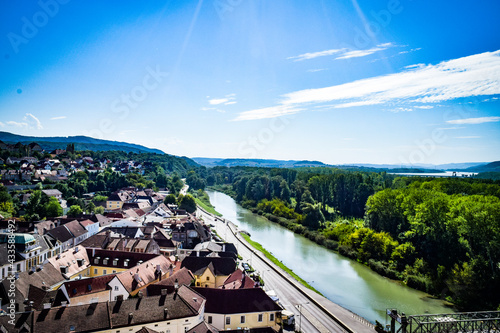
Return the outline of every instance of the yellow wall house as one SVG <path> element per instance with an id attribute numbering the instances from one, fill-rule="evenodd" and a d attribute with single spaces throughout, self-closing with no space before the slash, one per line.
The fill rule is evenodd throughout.
<path id="1" fill-rule="evenodd" d="M 191 271 L 195 278 L 195 284 L 197 287 L 214 288 L 221 287 L 226 279 L 236 270 L 236 263 L 234 259 L 229 257 L 210 257 L 188 256 L 182 262 L 181 267 L 185 267 Z"/>
<path id="2" fill-rule="evenodd" d="M 205 312 L 205 321 L 220 330 L 229 330 L 261 328 L 270 327 L 278 331 L 280 327 L 276 319 L 281 317 L 281 307 L 277 304 L 260 288 L 236 289 L 225 289 L 203 288 L 194 288 L 194 290 L 203 296 L 207 301 Z"/>

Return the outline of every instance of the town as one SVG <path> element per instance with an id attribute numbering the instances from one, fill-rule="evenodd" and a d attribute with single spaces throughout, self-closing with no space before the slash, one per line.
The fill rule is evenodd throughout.
<path id="1" fill-rule="evenodd" d="M 179 196 L 168 188 L 140 188 L 132 186 L 119 187 L 108 196 L 93 192 L 81 193 L 62 189 L 71 177 L 107 172 L 120 176 L 130 174 L 143 175 L 147 168 L 143 163 L 131 160 L 112 161 L 108 159 L 95 160 L 91 157 L 71 154 L 72 146 L 47 153 L 36 143 L 11 145 L 0 142 L 2 153 L 9 156 L 1 161 L 6 166 L 1 172 L 2 194 L 12 200 L 3 200 L 1 209 L 5 214 L 0 223 L 0 294 L 1 302 L 0 331 L 5 332 L 213 332 L 221 331 L 277 332 L 286 324 L 293 324 L 293 314 L 283 322 L 282 307 L 261 288 L 264 283 L 263 278 L 241 259 L 234 244 L 224 242 L 203 219 L 198 217 L 190 205 L 174 200 L 185 195 L 188 186 L 184 185 Z"/>

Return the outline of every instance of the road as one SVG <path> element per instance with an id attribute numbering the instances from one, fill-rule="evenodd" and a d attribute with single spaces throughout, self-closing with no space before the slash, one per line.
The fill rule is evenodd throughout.
<path id="1" fill-rule="evenodd" d="M 262 258 L 256 254 L 256 250 L 247 248 L 243 243 L 241 236 L 236 237 L 231 231 L 226 223 L 222 222 L 219 218 L 214 222 L 214 217 L 199 209 L 198 208 L 197 213 L 207 224 L 214 224 L 218 235 L 226 241 L 234 243 L 243 260 L 259 272 L 265 283 L 265 290 L 274 290 L 278 296 L 282 305 L 288 310 L 295 313 L 296 330 L 300 330 L 307 333 L 324 332 L 347 332 L 325 312 L 325 310 L 313 302 L 304 293 L 300 291 L 286 278 L 279 274 L 275 269 L 284 272 L 266 259 Z M 362 332 L 374 332 L 372 326 L 366 325 L 353 318 L 347 318 L 355 321 L 355 328 L 351 331 Z M 322 298 L 321 302 L 330 302 L 325 298 L 313 292 L 315 298 Z M 270 265 L 275 266 L 274 270 Z"/>

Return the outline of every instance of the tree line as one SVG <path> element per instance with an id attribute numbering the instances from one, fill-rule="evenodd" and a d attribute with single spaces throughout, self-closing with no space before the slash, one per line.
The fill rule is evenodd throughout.
<path id="1" fill-rule="evenodd" d="M 315 241 L 363 263 L 383 275 L 404 281 L 408 285 L 451 301 L 461 310 L 476 310 L 497 309 L 500 305 L 500 193 L 500 182 L 491 180 L 462 178 L 435 178 L 401 177 L 383 172 L 366 172 L 341 170 L 332 168 L 310 168 L 290 169 L 242 167 L 215 167 L 208 169 L 202 168 L 192 171 L 191 179 L 204 179 L 207 185 L 226 192 L 242 205 Z"/>

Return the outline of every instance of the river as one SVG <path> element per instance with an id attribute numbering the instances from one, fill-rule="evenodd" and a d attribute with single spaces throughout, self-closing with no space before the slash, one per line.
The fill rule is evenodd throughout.
<path id="1" fill-rule="evenodd" d="M 386 323 L 386 309 L 395 308 L 409 315 L 413 314 L 436 313 L 447 313 L 454 312 L 441 301 L 430 298 L 427 294 L 409 288 L 389 279 L 382 277 L 365 266 L 318 245 L 310 240 L 241 207 L 230 197 L 225 194 L 214 191 L 207 191 L 211 202 L 217 211 L 240 228 L 249 232 L 253 240 L 258 242 L 276 257 L 330 300 L 352 311 L 374 323 L 376 319 L 382 323 Z"/>

